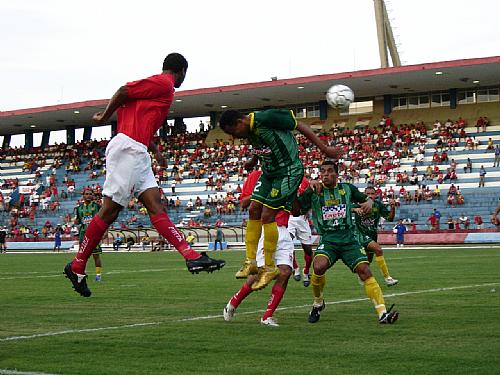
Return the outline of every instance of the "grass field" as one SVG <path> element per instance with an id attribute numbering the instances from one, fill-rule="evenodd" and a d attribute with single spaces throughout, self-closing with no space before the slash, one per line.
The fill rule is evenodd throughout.
<path id="1" fill-rule="evenodd" d="M 243 256 L 242 252 L 223 253 L 228 265 L 221 271 L 211 274 L 190 275 L 185 269 L 181 257 L 175 253 L 105 253 L 103 283 L 89 282 L 93 297 L 85 299 L 73 292 L 68 281 L 62 277 L 62 269 L 72 254 L 0 255 L 0 374 L 10 371 L 62 374 L 440 374 L 500 374 L 500 248 L 453 249 L 386 249 L 386 258 L 392 275 L 400 280 L 400 284 L 390 288 L 382 286 L 388 305 L 395 302 L 401 318 L 395 325 L 379 326 L 371 301 L 367 300 L 363 289 L 343 264 L 337 264 L 327 275 L 326 299 L 328 306 L 315 326 L 306 321 L 311 302 L 311 289 L 291 279 L 280 310 L 274 313 L 280 324 L 279 328 L 260 326 L 259 321 L 268 299 L 270 288 L 249 296 L 238 309 L 234 321 L 228 324 L 222 320 L 222 310 L 228 299 L 242 284 L 233 277 Z M 380 270 L 373 263 L 372 268 L 377 279 L 382 282 Z M 93 277 L 92 260 L 88 269 Z"/>

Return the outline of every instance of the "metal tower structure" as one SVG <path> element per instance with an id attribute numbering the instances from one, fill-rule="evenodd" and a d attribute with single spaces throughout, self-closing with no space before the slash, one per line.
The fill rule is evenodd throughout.
<path id="1" fill-rule="evenodd" d="M 388 52 L 390 53 L 393 66 L 401 66 L 401 62 L 390 23 L 387 12 L 384 0 L 374 0 L 375 14 L 379 52 L 381 64 L 381 68 L 389 67 Z"/>

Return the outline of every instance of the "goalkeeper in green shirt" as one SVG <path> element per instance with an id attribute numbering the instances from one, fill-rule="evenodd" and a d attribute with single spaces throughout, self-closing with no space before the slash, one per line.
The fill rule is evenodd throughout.
<path id="1" fill-rule="evenodd" d="M 327 156 L 333 158 L 339 158 L 342 153 L 341 149 L 328 146 L 317 137 L 308 125 L 297 122 L 292 111 L 281 109 L 270 109 L 265 111 L 255 112 L 246 115 L 234 110 L 225 111 L 221 116 L 219 123 L 222 130 L 233 137 L 248 139 L 253 148 L 253 155 L 246 167 L 253 166 L 260 160 L 262 174 L 256 184 L 252 194 L 246 233 L 246 258 L 242 267 L 236 274 L 236 278 L 246 278 L 251 274 L 258 274 L 257 281 L 251 285 L 253 290 L 258 290 L 263 288 L 279 275 L 279 271 L 274 262 L 274 258 L 278 237 L 278 230 L 275 219 L 276 214 L 281 209 L 289 212 L 296 197 L 296 192 L 302 180 L 304 169 L 302 163 L 299 158 L 297 141 L 292 131 L 297 130 L 312 142 Z M 256 256 L 258 241 L 263 231 L 264 235 L 264 248 L 265 266 L 258 270 L 256 264 Z"/>
<path id="2" fill-rule="evenodd" d="M 298 199 L 303 213 L 312 208 L 312 217 L 315 228 L 321 237 L 320 242 L 314 254 L 313 265 L 313 274 L 311 279 L 314 301 L 313 306 L 308 319 L 310 323 L 315 323 L 319 320 L 321 311 L 325 308 L 323 292 L 326 281 L 325 272 L 340 259 L 347 266 L 363 281 L 368 298 L 373 302 L 381 324 L 392 324 L 398 319 L 398 312 L 386 309 L 383 295 L 380 286 L 373 276 L 369 267 L 368 259 L 356 236 L 356 227 L 351 212 L 353 205 L 357 202 L 362 213 L 367 215 L 372 209 L 373 201 L 366 195 L 360 192 L 354 185 L 337 182 L 338 165 L 332 161 L 326 161 L 321 165 L 320 172 L 323 185 L 315 185 L 315 191 L 310 186 Z"/>
<path id="3" fill-rule="evenodd" d="M 370 264 L 375 254 L 375 260 L 383 274 L 384 280 L 387 286 L 392 286 L 397 284 L 398 280 L 391 277 L 380 245 L 377 241 L 377 235 L 379 222 L 382 217 L 389 221 L 393 221 L 395 214 L 395 204 L 393 199 L 391 201 L 389 210 L 378 198 L 375 190 L 371 185 L 364 190 L 365 194 L 373 200 L 373 204 L 371 212 L 367 215 L 363 215 L 360 208 L 352 208 L 353 213 L 354 211 L 357 230 L 358 240 L 367 252 L 367 256 Z"/>

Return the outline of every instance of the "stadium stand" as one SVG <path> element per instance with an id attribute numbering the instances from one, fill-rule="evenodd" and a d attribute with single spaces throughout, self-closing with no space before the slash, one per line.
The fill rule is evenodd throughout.
<path id="1" fill-rule="evenodd" d="M 427 124 L 427 130 L 421 122 L 396 124 L 389 118 L 382 118 L 379 123 L 368 122 L 349 128 L 339 126 L 317 129 L 326 142 L 343 144 L 347 155 L 341 164 L 341 178 L 362 188 L 370 184 L 376 187 L 383 200 L 396 199 L 400 205 L 396 216 L 411 224 L 413 230 L 430 230 L 428 219 L 436 208 L 441 214 L 441 229 L 450 216 L 456 224 L 463 212 L 469 215 L 470 229 L 475 229 L 474 216 L 480 216 L 484 222 L 482 228 L 495 228 L 488 220 L 498 202 L 500 181 L 500 168 L 493 166 L 494 152 L 490 147 L 500 144 L 500 121 L 490 120 L 488 128 L 477 127 L 474 118 L 468 127 L 463 119 L 442 121 L 440 126 Z M 104 154 L 107 140 L 82 142 L 72 145 L 59 144 L 43 150 L 13 148 L 2 150 L 0 154 L 0 219 L 8 228 L 11 238 L 36 241 L 50 238 L 55 228 L 61 226 L 64 232 L 63 238 L 73 238 L 77 231 L 73 223 L 74 209 L 78 203 L 84 188 L 91 187 L 99 196 L 104 180 Z M 202 241 L 211 241 L 210 229 L 217 225 L 224 225 L 227 238 L 242 242 L 243 233 L 240 227 L 247 217 L 246 212 L 240 212 L 238 198 L 246 173 L 241 166 L 249 150 L 249 146 L 222 140 L 223 136 L 217 128 L 208 133 L 192 133 L 172 135 L 160 143 L 162 150 L 168 155 L 169 166 L 164 170 L 154 163 L 153 166 L 172 220 L 185 228 L 199 228 L 196 234 Z M 147 214 L 136 200 L 131 200 L 128 210 L 121 211 L 115 230 L 130 230 L 138 244 L 141 235 L 137 228 L 145 231 L 149 224 Z M 307 177 L 315 179 L 318 174 L 319 152 L 298 137 Z M 484 187 L 479 187 L 481 166 L 485 170 Z M 441 195 L 432 194 L 437 184 Z M 465 229 L 462 222 L 455 229 Z M 386 224 L 385 229 L 393 227 Z"/>

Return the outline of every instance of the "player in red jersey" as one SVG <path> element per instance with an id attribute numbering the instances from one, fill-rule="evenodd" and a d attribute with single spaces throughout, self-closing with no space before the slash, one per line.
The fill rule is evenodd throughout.
<path id="1" fill-rule="evenodd" d="M 279 270 L 279 274 L 272 289 L 271 294 L 266 311 L 261 319 L 261 324 L 276 327 L 279 325 L 273 317 L 274 312 L 283 298 L 289 279 L 292 273 L 293 255 L 294 245 L 287 228 L 289 215 L 286 211 L 280 211 L 276 217 L 276 221 L 278 228 L 278 240 L 276 252 L 274 253 L 275 261 Z M 254 287 L 259 276 L 253 274 L 248 276 L 246 281 L 240 289 L 229 301 L 224 309 L 223 314 L 224 320 L 229 321 L 233 319 L 236 309 L 239 305 L 251 292 L 256 290 Z M 253 190 L 261 174 L 261 171 L 253 171 L 247 178 L 243 186 L 240 198 L 241 208 L 249 207 Z M 264 238 L 262 233 L 258 246 L 258 250 L 256 260 L 260 271 L 264 268 L 264 259 L 263 244 Z"/>
<path id="2" fill-rule="evenodd" d="M 156 159 L 160 165 L 166 166 L 166 161 L 154 141 L 154 135 L 167 118 L 174 95 L 175 88 L 179 88 L 184 80 L 189 63 L 181 54 L 171 53 L 164 59 L 162 73 L 140 80 L 128 83 L 118 89 L 109 102 L 104 112 L 98 112 L 92 117 L 95 124 L 105 124 L 116 110 L 118 122 L 117 134 L 109 143 L 106 149 L 106 178 L 103 188 L 103 203 L 101 208 L 89 224 L 80 244 L 80 248 L 74 260 L 64 268 L 64 273 L 71 282 L 76 292 L 85 297 L 89 297 L 91 293 L 86 283 L 85 267 L 88 259 L 108 228 L 116 219 L 119 213 L 127 204 L 132 194 L 137 193 L 139 199 L 148 211 L 152 225 L 169 241 L 186 260 L 187 268 L 192 273 L 202 271 L 212 272 L 223 267 L 226 262 L 209 258 L 206 254 L 196 253 L 185 240 L 182 234 L 170 220 L 160 200 L 160 192 L 151 168 L 151 161 L 148 149 L 154 153 Z"/>

